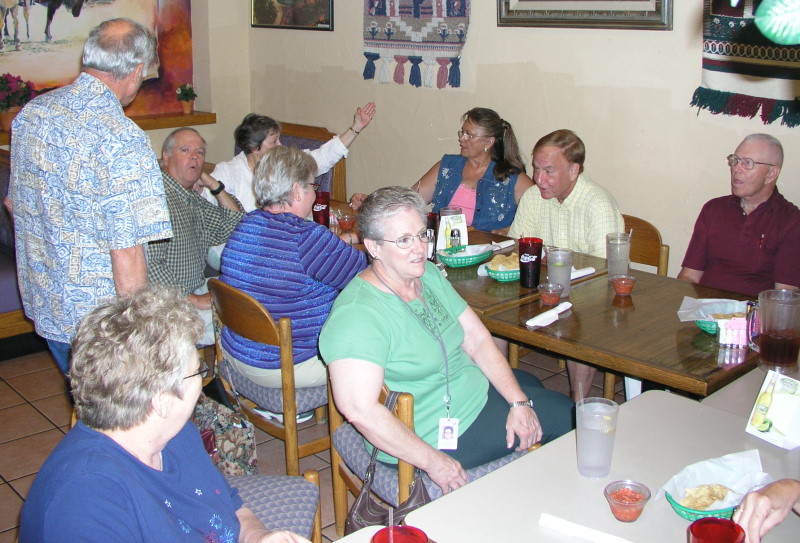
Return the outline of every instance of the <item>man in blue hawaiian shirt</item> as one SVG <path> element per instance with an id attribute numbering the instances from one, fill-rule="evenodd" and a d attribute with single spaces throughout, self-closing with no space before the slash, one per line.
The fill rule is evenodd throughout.
<path id="1" fill-rule="evenodd" d="M 122 111 L 135 97 L 143 81 L 158 68 L 155 36 L 141 24 L 125 18 L 105 21 L 91 31 L 83 50 L 82 72 L 72 84 L 36 97 L 19 113 L 12 128 L 10 196 L 15 226 L 18 281 L 26 315 L 34 321 L 37 333 L 46 339 L 59 367 L 66 373 L 69 365 L 69 346 L 81 318 L 107 298 L 132 293 L 147 284 L 146 243 L 172 236 L 161 173 L 147 135 Z"/>

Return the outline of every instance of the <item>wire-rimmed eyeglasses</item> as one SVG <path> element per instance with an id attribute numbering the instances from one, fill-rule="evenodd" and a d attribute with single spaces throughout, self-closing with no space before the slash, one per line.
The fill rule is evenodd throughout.
<path id="1" fill-rule="evenodd" d="M 210 371 L 210 370 L 206 365 L 204 368 L 188 376 L 184 377 L 184 379 L 189 379 L 198 375 L 200 375 L 202 379 L 205 379 L 208 375 Z"/>
<path id="2" fill-rule="evenodd" d="M 740 162 L 745 170 L 752 170 L 756 164 L 771 166 L 776 166 L 773 164 L 755 161 L 750 158 L 740 157 L 734 154 L 731 154 L 726 157 L 729 167 L 734 167 Z"/>
<path id="3" fill-rule="evenodd" d="M 415 236 L 413 235 L 406 235 L 393 240 L 389 240 L 383 239 L 383 241 L 394 243 L 401 249 L 407 249 L 412 247 L 415 239 L 419 239 L 421 243 L 426 244 L 432 241 L 434 237 L 434 229 L 428 229 Z"/>
<path id="4" fill-rule="evenodd" d="M 463 138 L 467 140 L 470 140 L 476 138 L 485 137 L 489 137 L 491 136 L 480 134 L 482 135 L 479 135 L 471 134 L 463 130 L 458 130 L 457 135 L 458 133 L 458 138 L 459 140 Z"/>

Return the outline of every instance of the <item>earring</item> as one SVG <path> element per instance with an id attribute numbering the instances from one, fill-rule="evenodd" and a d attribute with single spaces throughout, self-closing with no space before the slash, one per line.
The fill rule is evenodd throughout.
<path id="1" fill-rule="evenodd" d="M 486 147 L 484 147 L 484 153 L 488 152 L 488 148 Z"/>

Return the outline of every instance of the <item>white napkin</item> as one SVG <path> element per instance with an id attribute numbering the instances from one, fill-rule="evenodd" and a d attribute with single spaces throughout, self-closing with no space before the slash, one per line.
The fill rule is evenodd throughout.
<path id="1" fill-rule="evenodd" d="M 724 314 L 741 312 L 746 313 L 747 302 L 728 299 L 696 299 L 691 297 L 685 296 L 677 313 L 678 317 L 681 322 L 688 322 L 698 320 L 712 320 L 717 321 L 710 315 L 718 313 Z"/>
<path id="2" fill-rule="evenodd" d="M 579 524 L 568 521 L 547 513 L 541 513 L 539 520 L 539 525 L 566 535 L 572 538 L 577 538 L 597 543 L 630 543 L 630 541 L 620 537 L 605 533 L 595 529 L 583 526 Z"/>
<path id="3" fill-rule="evenodd" d="M 493 250 L 500 250 L 513 246 L 515 242 L 513 239 L 509 239 L 511 240 L 507 240 L 499 242 L 492 241 L 491 245 L 493 246 Z"/>
<path id="4" fill-rule="evenodd" d="M 562 302 L 554 308 L 544 312 L 530 319 L 526 323 L 526 325 L 532 327 L 539 326 L 541 327 L 549 325 L 557 320 L 559 314 L 571 308 L 572 304 L 569 302 Z"/>
<path id="5" fill-rule="evenodd" d="M 773 477 L 763 471 L 758 449 L 753 449 L 706 460 L 687 466 L 668 481 L 657 491 L 655 499 L 661 499 L 665 491 L 670 493 L 671 497 L 678 502 L 685 497 L 686 489 L 693 488 L 702 484 L 721 484 L 727 486 L 731 490 L 724 501 L 718 501 L 711 505 L 708 510 L 721 509 L 737 505 L 751 488 L 771 482 Z"/>
<path id="6" fill-rule="evenodd" d="M 596 272 L 595 268 L 590 266 L 585 268 L 577 269 L 573 266 L 571 270 L 571 282 L 579 278 Z"/>

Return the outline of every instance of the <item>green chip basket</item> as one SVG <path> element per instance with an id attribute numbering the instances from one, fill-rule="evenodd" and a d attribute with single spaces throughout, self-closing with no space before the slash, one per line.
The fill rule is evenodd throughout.
<path id="1" fill-rule="evenodd" d="M 518 281 L 520 277 L 520 269 L 512 270 L 493 270 L 486 265 L 486 271 L 489 276 L 493 279 L 500 282 L 505 282 Z"/>
<path id="2" fill-rule="evenodd" d="M 461 246 L 440 250 L 437 254 L 441 261 L 446 265 L 453 268 L 471 266 L 482 262 L 489 258 L 492 254 L 491 250 L 479 254 L 464 256 L 457 254 L 461 251 L 463 251 L 466 246 Z"/>
<path id="3" fill-rule="evenodd" d="M 718 325 L 716 321 L 702 320 L 698 320 L 694 322 L 700 329 L 709 334 L 716 335 L 718 331 Z"/>
<path id="4" fill-rule="evenodd" d="M 664 492 L 668 501 L 676 513 L 683 518 L 690 521 L 694 521 L 703 518 L 709 518 L 709 517 L 730 519 L 732 517 L 735 507 L 716 510 L 697 510 L 688 508 L 683 506 L 672 498 L 668 492 Z"/>

